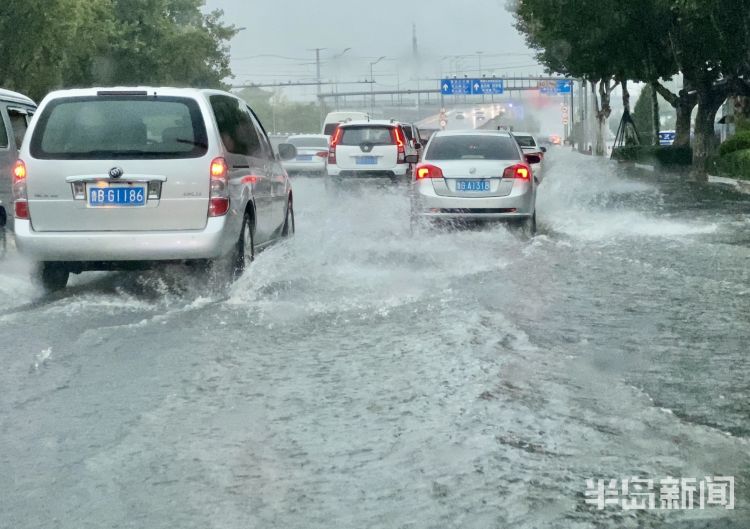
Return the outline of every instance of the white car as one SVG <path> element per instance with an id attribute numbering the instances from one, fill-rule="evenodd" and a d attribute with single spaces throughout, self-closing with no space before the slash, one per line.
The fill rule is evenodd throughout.
<path id="1" fill-rule="evenodd" d="M 417 152 L 409 143 L 402 127 L 398 122 L 383 120 L 371 120 L 369 121 L 353 121 L 339 125 L 332 138 L 329 150 L 327 173 L 329 180 L 333 179 L 339 181 L 346 179 L 375 178 L 386 178 L 393 181 L 410 179 L 412 165 L 418 161 Z"/>
<path id="2" fill-rule="evenodd" d="M 330 113 L 325 117 L 322 133 L 328 136 L 332 136 L 339 124 L 351 121 L 364 120 L 368 120 L 370 116 L 367 113 L 358 111 L 335 111 Z"/>
<path id="3" fill-rule="evenodd" d="M 531 167 L 535 177 L 539 184 L 543 178 L 543 164 L 544 156 L 547 150 L 546 147 L 541 146 L 535 137 L 531 133 L 523 132 L 513 132 L 512 135 L 515 139 L 525 154 L 532 154 L 536 155 L 540 158 L 540 162 L 537 164 L 532 164 Z"/>
<path id="4" fill-rule="evenodd" d="M 539 157 L 533 154 L 525 155 L 508 132 L 471 130 L 473 131 L 439 131 L 431 138 L 426 148 L 423 160 L 416 168 L 411 197 L 412 213 L 412 226 L 423 219 L 498 220 L 521 222 L 532 235 L 536 230 L 536 194 L 537 184 L 533 178 L 529 163 L 538 163 Z"/>
<path id="5" fill-rule="evenodd" d="M 295 174 L 324 175 L 326 170 L 327 160 L 329 153 L 329 137 L 325 135 L 294 135 L 287 138 L 286 142 L 296 147 L 297 153 L 296 157 L 290 160 L 283 162 L 284 167 L 290 175 Z"/>

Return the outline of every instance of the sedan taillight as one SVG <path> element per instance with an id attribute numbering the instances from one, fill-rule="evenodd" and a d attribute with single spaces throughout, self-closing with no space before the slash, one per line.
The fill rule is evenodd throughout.
<path id="1" fill-rule="evenodd" d="M 417 180 L 436 178 L 443 178 L 444 176 L 442 170 L 438 167 L 434 165 L 430 164 L 421 164 L 416 167 L 415 172 L 416 181 Z"/>
<path id="2" fill-rule="evenodd" d="M 518 164 L 506 168 L 503 173 L 503 178 L 525 180 L 529 180 L 531 175 L 531 169 L 527 165 L 523 164 Z"/>

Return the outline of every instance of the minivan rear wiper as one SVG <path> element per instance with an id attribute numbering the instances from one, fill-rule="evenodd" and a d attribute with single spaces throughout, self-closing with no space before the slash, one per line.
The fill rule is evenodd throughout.
<path id="1" fill-rule="evenodd" d="M 174 142 L 188 144 L 196 146 L 203 148 L 207 148 L 208 146 L 205 142 L 201 142 L 182 138 L 177 138 Z"/>

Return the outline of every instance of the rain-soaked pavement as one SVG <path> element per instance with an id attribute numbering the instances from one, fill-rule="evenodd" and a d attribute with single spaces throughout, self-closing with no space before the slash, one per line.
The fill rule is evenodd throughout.
<path id="1" fill-rule="evenodd" d="M 503 228 L 409 233 L 408 201 L 402 189 L 366 189 L 327 195 L 321 180 L 295 180 L 298 236 L 261 254 L 249 272 L 226 292 L 211 291 L 194 272 L 176 267 L 142 274 L 106 273 L 78 276 L 65 294 L 46 298 L 27 280 L 29 265 L 10 250 L 0 270 L 0 528 L 287 528 L 746 528 L 750 526 L 750 198 L 723 188 L 680 184 L 676 178 L 628 175 L 608 163 L 561 151 L 552 153 L 538 201 L 541 234 L 530 242 Z M 688 511 L 600 509 L 585 503 L 586 480 L 631 478 L 735 476 L 735 509 L 716 506 Z"/>

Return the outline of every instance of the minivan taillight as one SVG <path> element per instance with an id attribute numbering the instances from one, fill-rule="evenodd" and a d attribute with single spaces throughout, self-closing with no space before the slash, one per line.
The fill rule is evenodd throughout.
<path id="1" fill-rule="evenodd" d="M 337 164 L 336 153 L 336 148 L 341 139 L 343 135 L 343 129 L 339 126 L 335 130 L 331 140 L 328 156 L 328 164 Z"/>
<path id="2" fill-rule="evenodd" d="M 442 170 L 438 167 L 434 165 L 430 164 L 419 164 L 415 170 L 415 174 L 416 180 L 428 179 L 433 178 L 443 178 L 443 174 Z"/>
<path id="3" fill-rule="evenodd" d="M 210 168 L 210 186 L 209 209 L 209 217 L 217 217 L 225 215 L 229 209 L 228 169 L 227 163 L 224 158 L 219 157 L 214 159 L 211 163 Z"/>
<path id="4" fill-rule="evenodd" d="M 529 180 L 531 175 L 531 169 L 527 165 L 523 164 L 518 164 L 506 168 L 503 173 L 503 178 L 514 179 Z"/>
<path id="5" fill-rule="evenodd" d="M 14 164 L 12 178 L 12 187 L 14 203 L 14 217 L 20 219 L 29 219 L 29 212 L 27 196 L 27 169 L 25 163 L 20 159 Z"/>

